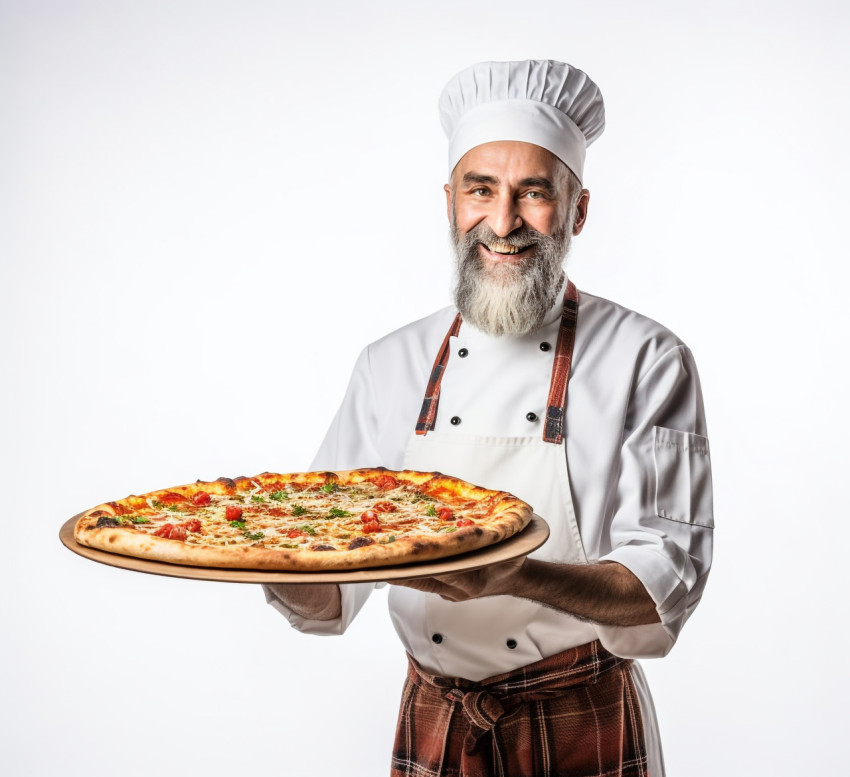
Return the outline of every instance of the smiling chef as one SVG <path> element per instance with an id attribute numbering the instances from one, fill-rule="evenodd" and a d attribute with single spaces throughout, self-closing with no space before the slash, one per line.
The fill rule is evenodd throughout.
<path id="1" fill-rule="evenodd" d="M 582 71 L 559 61 L 479 62 L 451 78 L 439 101 L 441 120 L 449 140 L 447 209 L 456 260 L 455 304 L 390 334 L 362 351 L 343 402 L 312 467 L 338 470 L 369 466 L 444 472 L 485 487 L 510 491 L 533 506 L 551 528 L 550 540 L 528 557 L 470 572 L 397 583 L 388 595 L 392 620 L 410 659 L 392 762 L 392 775 L 535 775 L 662 776 L 665 770 L 651 697 L 636 658 L 665 656 L 700 599 L 710 566 L 713 528 L 710 459 L 699 379 L 690 350 L 675 335 L 654 321 L 601 298 L 577 291 L 562 269 L 573 237 L 584 229 L 590 194 L 583 186 L 585 150 L 604 130 L 604 107 L 599 89 Z M 368 596 L 374 585 L 266 586 L 267 599 L 298 629 L 307 633 L 342 634 Z"/>

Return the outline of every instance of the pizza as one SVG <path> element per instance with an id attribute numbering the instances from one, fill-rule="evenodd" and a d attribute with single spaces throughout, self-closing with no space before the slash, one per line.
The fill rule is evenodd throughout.
<path id="1" fill-rule="evenodd" d="M 485 489 L 439 473 L 377 469 L 285 474 L 266 473 L 253 477 L 224 478 L 165 489 L 102 504 L 81 514 L 75 525 L 76 542 L 95 549 L 152 560 L 195 566 L 287 571 L 342 571 L 422 562 L 479 549 L 512 536 L 528 525 L 532 514 L 530 506 L 506 492 Z"/>

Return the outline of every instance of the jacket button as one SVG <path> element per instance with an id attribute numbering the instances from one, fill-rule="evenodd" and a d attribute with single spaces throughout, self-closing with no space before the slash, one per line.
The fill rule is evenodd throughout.
<path id="1" fill-rule="evenodd" d="M 538 417 L 534 412 L 531 412 L 527 413 L 526 418 L 529 422 L 534 422 L 539 419 L 538 418 Z"/>
<path id="2" fill-rule="evenodd" d="M 464 358 L 468 355 L 468 349 L 466 348 L 461 348 L 458 352 L 459 357 Z"/>
<path id="3" fill-rule="evenodd" d="M 516 648 L 518 644 L 516 640 L 511 638 L 506 641 L 507 648 L 512 649 L 512 650 Z"/>
<path id="4" fill-rule="evenodd" d="M 450 420 L 451 424 L 456 426 L 460 424 L 461 423 L 461 419 L 457 416 L 453 416 Z"/>
<path id="5" fill-rule="evenodd" d="M 443 637 L 440 633 L 436 633 L 432 635 L 432 641 L 437 644 L 439 644 L 443 641 Z"/>

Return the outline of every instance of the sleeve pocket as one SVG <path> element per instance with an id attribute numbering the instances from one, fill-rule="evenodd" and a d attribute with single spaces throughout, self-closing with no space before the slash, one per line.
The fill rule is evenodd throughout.
<path id="1" fill-rule="evenodd" d="M 670 520 L 713 528 L 713 505 L 709 442 L 707 438 L 699 435 L 655 426 L 654 431 L 654 459 L 656 479 L 655 500 L 657 515 Z"/>

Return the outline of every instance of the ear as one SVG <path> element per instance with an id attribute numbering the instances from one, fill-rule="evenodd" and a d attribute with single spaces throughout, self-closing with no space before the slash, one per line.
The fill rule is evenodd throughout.
<path id="1" fill-rule="evenodd" d="M 450 184 L 445 184 L 444 189 L 446 197 L 446 208 L 447 216 L 450 226 L 452 223 L 452 210 L 453 200 L 452 189 Z"/>
<path id="2" fill-rule="evenodd" d="M 588 189 L 582 189 L 576 204 L 576 216 L 573 228 L 573 235 L 576 236 L 580 234 L 586 222 L 589 205 L 590 193 Z"/>

